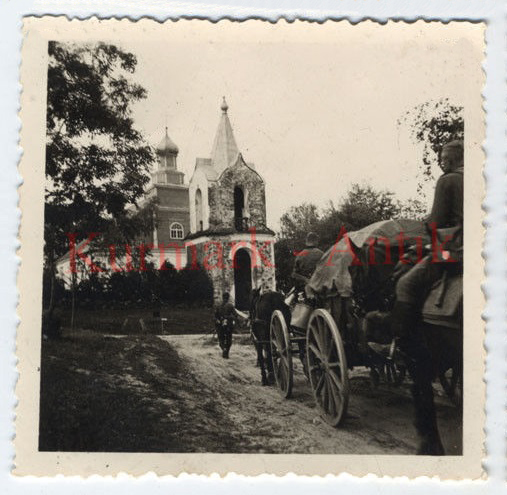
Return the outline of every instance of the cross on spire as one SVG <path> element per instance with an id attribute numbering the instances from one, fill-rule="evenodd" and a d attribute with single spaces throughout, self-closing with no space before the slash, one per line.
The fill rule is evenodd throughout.
<path id="1" fill-rule="evenodd" d="M 235 162 L 239 153 L 238 145 L 237 146 L 227 112 L 229 108 L 224 96 L 221 106 L 222 113 L 219 125 L 216 133 L 211 155 L 212 165 L 218 174 L 220 174 L 229 166 Z"/>
<path id="2" fill-rule="evenodd" d="M 223 96 L 223 100 L 221 105 L 221 109 L 224 114 L 226 114 L 228 110 L 228 105 L 226 101 L 225 96 Z"/>

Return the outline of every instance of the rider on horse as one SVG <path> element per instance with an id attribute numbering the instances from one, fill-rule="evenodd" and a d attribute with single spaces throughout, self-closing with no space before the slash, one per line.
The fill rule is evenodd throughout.
<path id="1" fill-rule="evenodd" d="M 440 229 L 454 228 L 453 238 L 445 244 L 449 251 L 447 261 L 438 259 L 435 252 L 430 253 L 400 278 L 396 286 L 396 300 L 392 315 L 392 331 L 398 338 L 398 344 L 402 352 L 407 356 L 409 369 L 414 382 L 414 395 L 416 410 L 416 427 L 421 438 L 419 453 L 438 455 L 443 454 L 443 448 L 436 427 L 436 419 L 433 402 L 431 357 L 419 325 L 423 303 L 431 288 L 442 276 L 446 269 L 460 268 L 458 261 L 462 260 L 463 224 L 463 175 L 464 159 L 463 142 L 456 140 L 444 145 L 440 158 L 440 165 L 444 173 L 437 182 L 431 214 L 425 222 L 432 227 L 435 234 Z"/>
<path id="2" fill-rule="evenodd" d="M 285 302 L 290 305 L 300 292 L 304 292 L 305 286 L 310 279 L 319 261 L 325 253 L 317 247 L 319 242 L 319 236 L 314 232 L 309 232 L 306 237 L 305 248 L 301 251 L 295 253 L 296 257 L 292 274 L 292 277 L 295 283 L 294 288 Z"/>

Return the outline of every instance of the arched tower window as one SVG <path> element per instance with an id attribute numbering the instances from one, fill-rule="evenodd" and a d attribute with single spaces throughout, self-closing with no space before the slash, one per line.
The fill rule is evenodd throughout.
<path id="1" fill-rule="evenodd" d="M 243 231 L 244 229 L 243 211 L 245 206 L 245 200 L 243 188 L 240 186 L 236 186 L 234 189 L 234 214 L 235 228 L 239 231 Z"/>
<path id="2" fill-rule="evenodd" d="M 183 225 L 177 222 L 173 222 L 170 226 L 170 237 L 173 239 L 183 239 L 184 237 L 184 230 Z"/>
<path id="3" fill-rule="evenodd" d="M 203 209 L 202 194 L 200 189 L 196 189 L 195 200 L 195 204 L 196 226 L 196 230 L 198 231 L 202 231 L 203 229 Z"/>

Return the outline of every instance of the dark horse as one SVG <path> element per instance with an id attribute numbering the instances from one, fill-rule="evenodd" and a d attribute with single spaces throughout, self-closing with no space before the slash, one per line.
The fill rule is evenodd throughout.
<path id="1" fill-rule="evenodd" d="M 290 325 L 291 314 L 289 306 L 284 301 L 283 295 L 274 291 L 263 292 L 262 295 L 260 289 L 254 289 L 251 294 L 250 301 L 250 324 L 252 337 L 257 353 L 257 358 L 261 373 L 262 385 L 269 385 L 274 383 L 274 377 L 271 352 L 270 339 L 270 324 L 272 315 L 275 310 L 280 310 L 283 314 L 287 325 Z"/>
<path id="2" fill-rule="evenodd" d="M 441 442 L 438 428 L 432 381 L 438 377 L 449 397 L 454 399 L 459 390 L 458 384 L 462 387 L 462 349 L 463 343 L 462 310 L 456 311 L 456 316 L 447 320 L 437 318 L 427 319 L 426 304 L 419 315 L 418 322 L 407 337 L 397 339 L 397 346 L 402 355 L 413 382 L 411 389 L 415 412 L 415 424 L 420 440 L 418 453 L 426 455 L 443 455 L 444 451 Z M 363 260 L 362 266 L 351 266 L 349 270 L 354 282 L 354 298 L 374 330 L 375 322 L 372 318 L 379 310 L 390 318 L 395 284 L 397 279 L 391 275 L 389 267 L 366 266 L 364 252 L 357 253 Z M 431 289 L 426 297 L 438 295 L 439 307 L 446 308 L 445 284 L 443 279 Z M 461 268 L 448 269 L 445 279 L 453 279 L 455 288 L 462 288 Z M 447 381 L 446 374 L 448 370 L 452 370 L 452 378 Z M 378 325 L 377 331 L 385 331 L 385 325 Z M 367 340 L 377 341 L 371 334 Z M 388 338 L 395 337 L 391 333 Z"/>

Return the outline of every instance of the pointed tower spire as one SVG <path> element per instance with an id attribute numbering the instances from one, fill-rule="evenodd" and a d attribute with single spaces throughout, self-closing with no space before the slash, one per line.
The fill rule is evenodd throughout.
<path id="1" fill-rule="evenodd" d="M 228 109 L 228 105 L 226 101 L 225 96 L 223 96 L 223 99 L 221 107 L 223 113 L 227 113 Z"/>
<path id="2" fill-rule="evenodd" d="M 229 120 L 227 112 L 229 108 L 224 96 L 221 106 L 222 113 L 219 125 L 216 134 L 211 154 L 212 165 L 216 172 L 220 175 L 225 169 L 236 161 L 239 152 L 233 133 L 232 127 Z"/>

